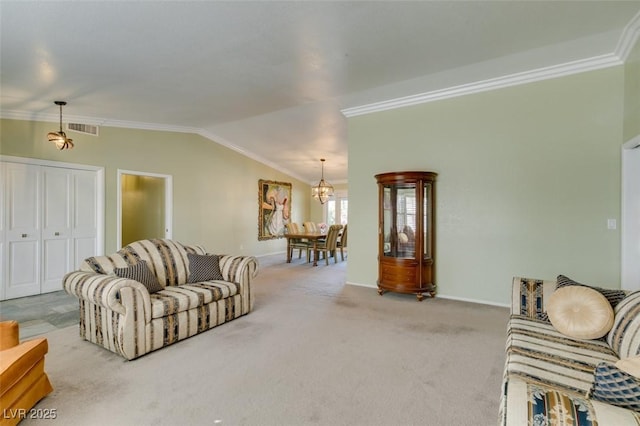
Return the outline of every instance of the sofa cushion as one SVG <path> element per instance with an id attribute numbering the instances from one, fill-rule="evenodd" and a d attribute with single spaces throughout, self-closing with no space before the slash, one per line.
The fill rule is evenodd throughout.
<path id="1" fill-rule="evenodd" d="M 610 303 L 613 309 L 617 304 L 625 298 L 628 293 L 623 290 L 612 289 L 608 289 L 597 287 L 591 286 L 577 282 L 563 275 L 558 275 L 557 280 L 557 285 L 556 289 L 562 288 L 568 286 L 581 286 L 591 288 L 601 293 Z"/>
<path id="2" fill-rule="evenodd" d="M 518 376 L 534 383 L 548 384 L 584 394 L 589 391 L 593 382 L 593 370 L 601 361 L 607 361 L 615 363 L 618 359 L 613 350 L 603 340 L 585 340 L 568 337 L 556 330 L 550 323 L 528 319 L 524 317 L 514 316 L 509 320 L 507 343 L 507 358 L 506 373 L 511 376 Z"/>
<path id="3" fill-rule="evenodd" d="M 605 336 L 610 330 L 613 324 L 614 314 L 609 301 L 599 292 L 591 288 L 583 286 L 568 286 L 556 290 L 549 298 L 547 306 L 547 314 L 553 326 L 559 331 L 567 336 L 579 339 L 596 339 Z"/>
<path id="4" fill-rule="evenodd" d="M 148 267 L 146 261 L 141 261 L 136 264 L 123 268 L 115 268 L 114 271 L 115 275 L 124 278 L 132 279 L 141 283 L 146 287 L 150 294 L 155 293 L 163 289 L 155 276 Z"/>
<path id="5" fill-rule="evenodd" d="M 590 393 L 590 398 L 621 407 L 636 411 L 640 411 L 640 379 L 637 378 L 620 369 L 612 363 L 602 362 L 596 368 L 594 374 L 594 382 L 593 387 Z"/>
<path id="6" fill-rule="evenodd" d="M 152 318 L 160 318 L 191 309 L 238 294 L 238 287 L 236 284 L 224 281 L 209 281 L 199 283 L 187 284 L 179 286 L 169 286 L 162 290 L 151 295 L 151 302 Z"/>
<path id="7" fill-rule="evenodd" d="M 614 310 L 614 323 L 612 328 L 607 337 L 607 341 L 614 351 L 618 354 L 619 358 L 626 358 L 633 357 L 640 354 L 640 291 L 630 294 L 618 304 Z"/>
<path id="8" fill-rule="evenodd" d="M 195 283 L 212 280 L 224 280 L 224 279 L 219 266 L 219 256 L 215 255 L 201 255 L 188 253 L 187 255 L 189 262 L 189 268 L 190 272 L 189 276 L 188 283 Z"/>
<path id="9" fill-rule="evenodd" d="M 205 254 L 204 248 L 200 246 L 187 246 L 172 240 L 162 239 L 150 239 L 137 241 L 126 246 L 117 252 L 108 256 L 96 256 L 85 259 L 80 266 L 80 271 L 93 272 L 104 274 L 113 274 L 116 267 L 122 268 L 138 263 L 142 260 L 146 261 L 149 267 L 163 286 L 186 284 L 188 277 L 188 264 L 187 253 L 200 254 Z"/>
<path id="10" fill-rule="evenodd" d="M 188 273 L 188 269 L 187 248 L 178 242 L 166 239 L 148 239 L 134 242 L 122 248 L 118 253 L 129 259 L 129 263 L 135 263 L 134 259 L 147 261 L 151 269 L 162 286 L 167 286 L 179 285 L 187 283 Z"/>

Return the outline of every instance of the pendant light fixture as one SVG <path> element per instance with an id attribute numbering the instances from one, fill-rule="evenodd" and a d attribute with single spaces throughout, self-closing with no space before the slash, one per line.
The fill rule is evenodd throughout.
<path id="1" fill-rule="evenodd" d="M 60 110 L 60 128 L 59 132 L 49 132 L 47 136 L 49 141 L 55 143 L 57 150 L 70 149 L 74 147 L 72 139 L 68 138 L 65 133 L 62 129 L 62 106 L 68 104 L 64 101 L 55 101 L 54 103 L 59 106 Z"/>
<path id="2" fill-rule="evenodd" d="M 322 166 L 322 172 L 321 179 L 317 186 L 312 187 L 311 190 L 312 196 L 316 199 L 322 204 L 326 203 L 330 197 L 332 197 L 334 193 L 334 189 L 333 186 L 324 180 L 324 166 L 325 158 L 320 159 Z"/>

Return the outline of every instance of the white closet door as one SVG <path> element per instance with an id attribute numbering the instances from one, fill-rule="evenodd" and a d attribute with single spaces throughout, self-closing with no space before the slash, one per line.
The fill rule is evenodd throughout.
<path id="1" fill-rule="evenodd" d="M 7 161 L 0 155 L 0 246 L 0 300 L 10 299 L 62 290 L 62 281 L 65 274 L 76 269 L 85 258 L 103 253 L 104 201 L 104 171 L 90 166 L 76 168 L 70 164 L 12 157 Z"/>
<path id="2" fill-rule="evenodd" d="M 7 163 L 5 173 L 6 180 L 5 189 L 6 240 L 5 253 L 6 260 L 5 283 L 5 298 L 16 298 L 40 293 L 40 260 L 41 250 L 40 219 L 41 205 L 40 188 L 41 184 L 39 167 L 32 165 Z"/>
<path id="3" fill-rule="evenodd" d="M 42 171 L 42 257 L 43 263 L 41 293 L 45 293 L 62 290 L 62 279 L 66 273 L 72 270 L 72 249 L 71 216 L 72 200 L 71 188 L 72 174 L 69 169 L 43 166 Z"/>
<path id="4" fill-rule="evenodd" d="M 94 256 L 100 252 L 97 239 L 99 222 L 98 217 L 98 178 L 96 173 L 92 171 L 80 170 L 73 170 L 73 210 L 72 233 L 74 245 L 74 259 L 73 270 L 78 269 L 83 260 L 89 257 Z"/>

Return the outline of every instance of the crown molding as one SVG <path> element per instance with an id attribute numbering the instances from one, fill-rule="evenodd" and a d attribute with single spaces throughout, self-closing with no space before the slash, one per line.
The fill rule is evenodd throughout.
<path id="1" fill-rule="evenodd" d="M 626 61 L 631 51 L 640 37 L 640 12 L 638 12 L 624 28 L 613 53 L 541 68 L 499 77 L 408 96 L 349 108 L 341 109 L 342 114 L 348 118 L 388 110 L 425 103 L 492 90 L 554 78 L 620 65 Z"/>
<path id="2" fill-rule="evenodd" d="M 559 77 L 619 65 L 623 63 L 617 55 L 610 54 L 590 58 L 508 75 L 423 93 L 364 105 L 340 110 L 346 118 L 394 109 L 477 93 Z"/>
<path id="3" fill-rule="evenodd" d="M 148 123 L 119 120 L 104 119 L 93 117 L 65 115 L 64 122 L 74 122 L 99 126 L 172 132 L 197 134 L 213 142 L 223 146 L 274 169 L 301 181 L 305 183 L 306 179 L 252 152 L 243 149 L 223 138 L 205 129 L 192 127 L 167 125 L 154 123 Z M 59 123 L 59 114 L 34 113 L 19 111 L 0 111 L 0 118 L 17 120 L 49 122 Z"/>
<path id="4" fill-rule="evenodd" d="M 240 154 L 270 167 L 292 177 L 304 182 L 306 178 L 301 177 L 295 173 L 281 167 L 282 166 L 272 162 L 250 151 L 248 151 L 217 135 L 205 129 L 200 129 L 195 133 L 209 140 L 232 150 Z"/>
<path id="5" fill-rule="evenodd" d="M 627 25 L 624 29 L 615 50 L 615 54 L 624 62 L 626 61 L 631 51 L 640 37 L 640 12 L 638 12 Z"/>
<path id="6" fill-rule="evenodd" d="M 139 122 L 131 121 L 106 119 L 94 117 L 71 115 L 64 114 L 64 122 L 69 122 L 87 124 L 100 126 L 146 130 L 152 130 L 173 132 L 186 133 L 198 133 L 199 129 L 191 127 Z M 51 122 L 59 123 L 59 114 L 39 113 L 19 111 L 5 111 L 0 111 L 0 118 L 9 119 L 30 121 Z"/>
<path id="7" fill-rule="evenodd" d="M 0 118 L 5 119 L 9 119 L 29 121 L 55 122 L 59 122 L 59 114 L 50 114 L 30 112 L 20 111 L 6 110 L 2 110 L 0 113 Z M 85 124 L 98 124 L 95 118 L 90 121 Z M 68 121 L 68 118 L 65 114 L 66 121 Z"/>

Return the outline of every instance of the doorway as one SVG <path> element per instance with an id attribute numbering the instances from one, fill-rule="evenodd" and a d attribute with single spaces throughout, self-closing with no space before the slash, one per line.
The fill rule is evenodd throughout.
<path id="1" fill-rule="evenodd" d="M 143 239 L 158 238 L 172 238 L 172 176 L 128 170 L 118 170 L 118 193 L 117 197 L 118 207 L 117 245 L 118 249 L 132 242 Z"/>

